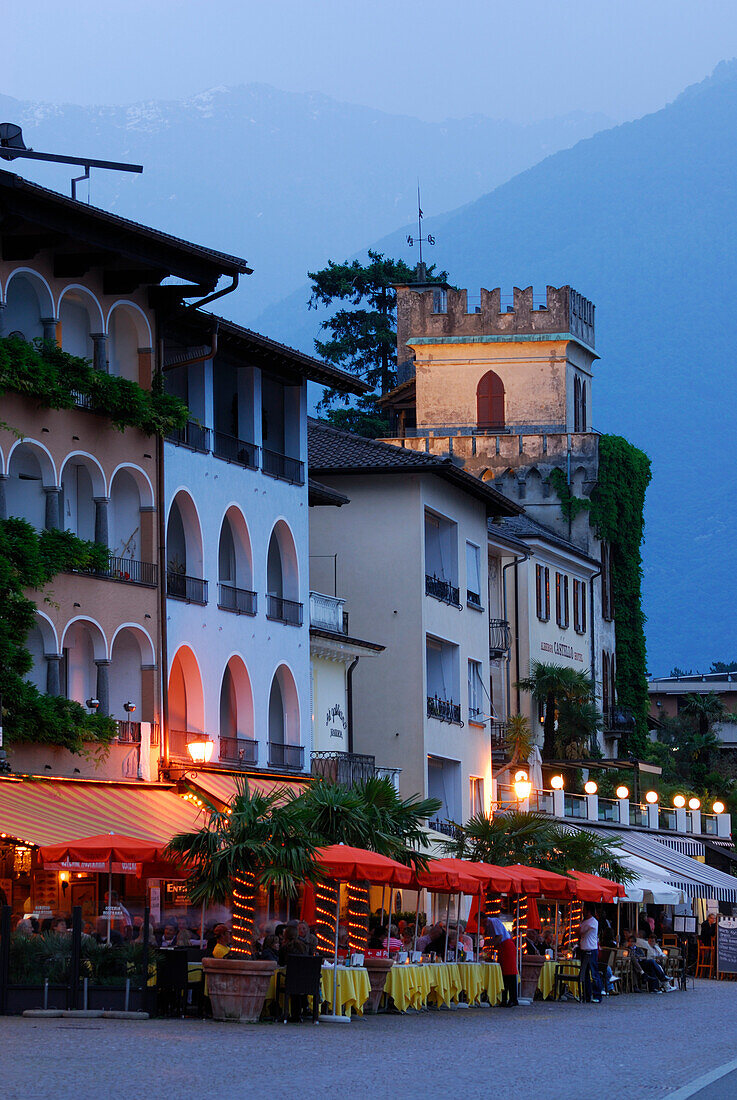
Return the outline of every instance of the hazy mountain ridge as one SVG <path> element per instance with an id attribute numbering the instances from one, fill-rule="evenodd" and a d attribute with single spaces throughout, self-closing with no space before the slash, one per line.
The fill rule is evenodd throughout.
<path id="1" fill-rule="evenodd" d="M 438 238 L 431 257 L 473 295 L 485 288 L 571 284 L 597 304 L 596 345 L 602 361 L 595 365 L 594 427 L 626 435 L 653 458 L 653 482 L 648 493 L 644 588 L 650 665 L 655 674 L 673 666 L 702 667 L 737 650 L 737 624 L 732 609 L 737 561 L 737 503 L 729 492 L 729 479 L 737 454 L 734 418 L 737 396 L 732 332 L 737 261 L 737 62 L 729 62 L 656 113 L 597 134 L 555 154 L 454 213 L 426 220 L 424 227 Z M 279 338 L 309 348 L 321 317 L 301 311 L 308 290 L 304 286 L 282 305 L 265 311 L 258 324 Z M 389 254 L 407 256 L 405 236 L 411 223 L 371 245 Z"/>
<path id="2" fill-rule="evenodd" d="M 550 153 L 609 124 L 603 116 L 581 113 L 526 126 L 490 119 L 477 112 L 465 119 L 446 119 L 433 123 L 341 102 L 321 94 L 284 92 L 262 84 L 215 87 L 182 101 L 147 101 L 119 106 L 90 107 L 23 102 L 0 95 L 0 118 L 22 125 L 26 144 L 37 149 L 143 163 L 143 176 L 92 171 L 91 202 L 190 239 L 246 257 L 255 270 L 228 304 L 234 318 L 252 324 L 260 311 L 302 284 L 308 271 L 324 264 L 329 257 L 349 255 L 373 238 L 415 216 L 417 177 L 421 178 L 425 210 L 457 208 Z M 73 169 L 17 161 L 2 166 L 67 193 Z M 467 149 L 475 150 L 470 166 Z"/>

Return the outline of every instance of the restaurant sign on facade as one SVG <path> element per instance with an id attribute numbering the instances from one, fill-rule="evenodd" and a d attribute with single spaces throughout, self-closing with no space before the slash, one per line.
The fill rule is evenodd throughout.
<path id="1" fill-rule="evenodd" d="M 570 646 L 563 643 L 555 642 L 541 641 L 540 645 L 541 651 L 555 654 L 582 663 L 584 659 L 583 654 L 575 650 Z"/>

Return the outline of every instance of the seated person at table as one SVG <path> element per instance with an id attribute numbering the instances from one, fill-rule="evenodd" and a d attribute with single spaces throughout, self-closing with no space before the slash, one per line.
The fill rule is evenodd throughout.
<path id="1" fill-rule="evenodd" d="M 430 942 L 431 942 L 435 935 L 435 926 L 426 923 L 424 927 L 420 926 L 419 935 L 418 933 L 416 950 L 426 954 Z"/>
<path id="2" fill-rule="evenodd" d="M 390 924 L 388 936 L 385 936 L 382 942 L 382 948 L 388 948 L 390 954 L 395 953 L 403 949 L 402 941 L 399 937 L 399 931 L 396 924 Z"/>
<path id="3" fill-rule="evenodd" d="M 526 954 L 537 955 L 544 955 L 545 951 L 542 942 L 542 937 L 540 933 L 537 929 L 528 929 L 525 941 L 524 950 Z"/>
<path id="4" fill-rule="evenodd" d="M 177 929 L 173 924 L 168 923 L 164 926 L 159 943 L 160 948 L 166 948 L 176 946 L 177 942 Z"/>
<path id="5" fill-rule="evenodd" d="M 306 945 L 298 938 L 298 924 L 290 922 L 284 929 L 279 950 L 279 962 L 280 966 L 286 965 L 287 958 L 291 955 L 307 955 L 307 950 Z"/>
<path id="6" fill-rule="evenodd" d="M 432 928 L 432 937 L 429 942 L 426 949 L 426 953 L 435 953 L 441 960 L 444 956 L 446 940 L 446 931 L 443 922 L 437 922 Z"/>
<path id="7" fill-rule="evenodd" d="M 516 945 L 500 918 L 492 917 L 487 920 L 487 928 L 491 934 L 492 944 L 497 950 L 503 977 L 504 986 L 501 1002 L 501 1007 L 513 1007 L 518 1005 L 518 989 Z"/>
<path id="8" fill-rule="evenodd" d="M 645 976 L 650 993 L 662 993 L 669 985 L 662 967 L 653 959 L 647 958 L 647 941 L 644 941 L 644 948 L 640 945 L 643 941 L 637 940 L 632 935 L 628 943 L 628 949 L 636 973 L 638 972 Z"/>
<path id="9" fill-rule="evenodd" d="M 187 923 L 187 918 L 184 916 L 179 916 L 176 918 L 177 924 L 177 946 L 184 947 L 190 946 L 193 937 Z"/>
<path id="10" fill-rule="evenodd" d="M 108 942 L 108 922 L 106 917 L 99 917 L 96 921 L 94 938 L 101 944 Z M 120 945 L 123 941 L 123 936 L 111 926 L 109 942 L 114 945 Z"/>
<path id="11" fill-rule="evenodd" d="M 552 929 L 547 927 L 542 931 L 541 940 L 542 953 L 546 954 L 549 952 L 554 953 L 554 933 Z"/>
<path id="12" fill-rule="evenodd" d="M 467 951 L 474 951 L 474 942 L 470 934 L 468 934 L 466 930 L 467 926 L 467 922 L 463 920 L 459 922 L 459 941 L 466 952 Z"/>
<path id="13" fill-rule="evenodd" d="M 716 917 L 714 913 L 709 913 L 706 920 L 701 924 L 700 937 L 702 943 L 709 947 L 714 946 L 717 928 L 716 921 Z"/>
<path id="14" fill-rule="evenodd" d="M 230 931 L 226 925 L 221 923 L 215 926 L 213 930 L 213 943 L 212 950 L 207 952 L 214 958 L 222 958 L 230 953 L 231 947 Z"/>
<path id="15" fill-rule="evenodd" d="M 338 925 L 338 937 L 337 941 L 338 951 L 338 956 L 344 958 L 350 954 L 350 942 L 348 928 L 344 925 Z"/>
<path id="16" fill-rule="evenodd" d="M 60 935 L 66 935 L 68 932 L 67 921 L 62 917 L 52 918 L 50 931 L 55 934 Z"/>
<path id="17" fill-rule="evenodd" d="M 306 953 L 310 955 L 314 955 L 317 947 L 317 938 L 310 930 L 309 926 L 306 921 L 299 921 L 298 926 L 298 938 L 306 946 Z"/>
<path id="18" fill-rule="evenodd" d="M 280 942 L 278 936 L 271 934 L 267 934 L 259 948 L 258 956 L 259 960 L 279 962 L 279 958 Z"/>
<path id="19" fill-rule="evenodd" d="M 386 936 L 386 926 L 374 926 L 370 931 L 368 942 L 368 948 L 371 950 L 381 950 L 384 945 L 384 940 Z"/>

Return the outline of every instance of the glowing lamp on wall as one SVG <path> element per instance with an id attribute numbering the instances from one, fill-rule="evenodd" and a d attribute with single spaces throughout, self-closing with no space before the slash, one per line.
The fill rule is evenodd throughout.
<path id="1" fill-rule="evenodd" d="M 518 772 L 515 777 L 514 786 L 516 796 L 519 801 L 525 801 L 531 793 L 532 785 L 526 773 L 522 772 Z"/>
<path id="2" fill-rule="evenodd" d="M 194 763 L 201 764 L 209 762 L 213 754 L 214 744 L 210 738 L 204 737 L 200 737 L 188 742 L 187 747 L 189 753 Z"/>
<path id="3" fill-rule="evenodd" d="M 657 792 L 651 790 L 646 793 L 645 798 L 648 804 L 652 805 L 658 802 L 658 796 Z"/>

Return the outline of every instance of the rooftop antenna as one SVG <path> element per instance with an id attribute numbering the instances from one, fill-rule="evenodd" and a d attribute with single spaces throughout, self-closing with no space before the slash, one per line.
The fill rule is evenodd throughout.
<path id="1" fill-rule="evenodd" d="M 100 168 L 141 174 L 144 170 L 142 165 L 102 160 L 81 156 L 70 156 L 58 154 L 37 152 L 25 146 L 21 127 L 11 123 L 0 123 L 0 158 L 11 161 L 19 158 L 76 165 L 84 167 L 84 175 L 71 179 L 71 198 L 77 200 L 76 187 L 78 182 L 90 179 L 90 168 Z"/>
<path id="2" fill-rule="evenodd" d="M 422 254 L 422 243 L 425 242 L 431 246 L 435 244 L 435 239 L 433 235 L 429 234 L 425 237 L 422 236 L 422 226 L 423 212 L 421 207 L 420 190 L 419 180 L 418 182 L 417 192 L 418 196 L 418 234 L 416 238 L 409 234 L 406 239 L 410 247 L 414 247 L 415 239 L 418 244 L 419 248 L 418 278 L 421 282 L 425 276 Z"/>

